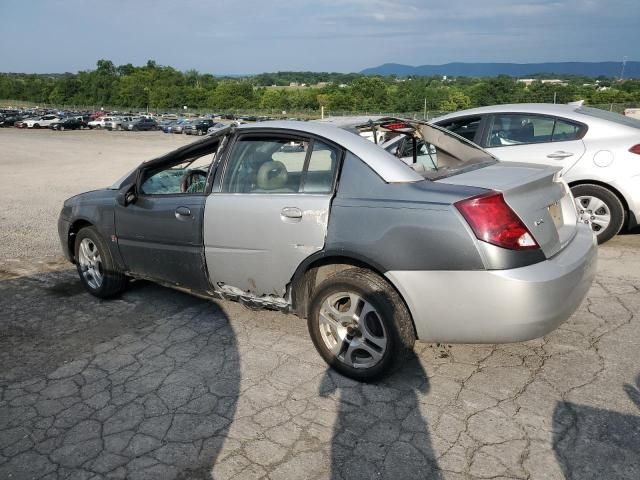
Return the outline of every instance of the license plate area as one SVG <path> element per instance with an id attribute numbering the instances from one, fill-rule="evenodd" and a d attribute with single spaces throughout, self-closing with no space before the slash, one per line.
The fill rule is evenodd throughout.
<path id="1" fill-rule="evenodd" d="M 563 214 L 560 202 L 555 202 L 548 207 L 549 214 L 553 221 L 557 229 L 561 228 L 564 224 Z"/>

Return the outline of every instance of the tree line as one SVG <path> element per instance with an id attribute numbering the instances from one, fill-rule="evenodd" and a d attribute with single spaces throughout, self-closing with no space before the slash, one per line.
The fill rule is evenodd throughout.
<path id="1" fill-rule="evenodd" d="M 453 79 L 438 77 L 405 78 L 370 76 L 355 74 L 303 72 L 281 72 L 242 77 L 218 77 L 193 70 L 181 71 L 149 61 L 143 66 L 128 64 L 116 66 L 111 60 L 98 60 L 94 70 L 60 74 L 0 74 L 0 99 L 19 100 L 59 106 L 68 105 L 129 108 L 148 108 L 157 111 L 183 108 L 221 112 L 232 110 L 293 111 L 318 110 L 323 106 L 330 111 L 391 112 L 414 112 L 424 110 L 452 111 L 472 107 L 505 103 L 548 102 L 565 103 L 583 99 L 589 104 L 640 103 L 640 80 L 617 81 L 605 78 L 563 77 L 565 85 L 537 82 L 527 85 L 507 76 L 484 78 L 457 77 Z"/>

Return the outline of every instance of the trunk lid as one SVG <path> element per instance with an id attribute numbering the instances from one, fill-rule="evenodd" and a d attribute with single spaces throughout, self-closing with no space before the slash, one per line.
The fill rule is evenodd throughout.
<path id="1" fill-rule="evenodd" d="M 554 256 L 568 244 L 576 233 L 577 217 L 574 202 L 569 188 L 559 173 L 561 169 L 557 167 L 525 163 L 506 162 L 494 164 L 438 180 L 439 183 L 477 187 L 501 192 L 506 202 L 527 227 L 547 258 Z"/>

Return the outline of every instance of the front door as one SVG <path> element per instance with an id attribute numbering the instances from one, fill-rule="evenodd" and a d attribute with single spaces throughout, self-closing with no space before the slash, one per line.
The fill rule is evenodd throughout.
<path id="1" fill-rule="evenodd" d="M 561 167 L 563 175 L 579 160 L 586 151 L 586 147 L 581 139 L 584 132 L 584 126 L 571 121 L 550 116 L 523 114 L 495 114 L 490 117 L 483 144 L 485 148 L 499 159 L 505 161 L 512 161 L 538 163 Z"/>
<path id="2" fill-rule="evenodd" d="M 202 291 L 210 290 L 206 274 L 202 228 L 204 215 L 206 178 L 212 161 L 212 153 L 199 158 L 183 160 L 177 163 L 143 170 L 138 184 L 136 201 L 126 206 L 117 205 L 115 212 L 116 232 L 119 249 L 129 272 L 140 276 L 170 283 L 186 288 Z"/>
<path id="3" fill-rule="evenodd" d="M 239 290 L 251 295 L 283 297 L 287 286 L 297 267 L 305 258 L 324 247 L 330 206 L 341 150 L 319 140 L 272 133 L 263 134 L 244 134 L 238 137 L 232 146 L 222 175 L 216 179 L 216 191 L 207 198 L 204 223 L 205 254 L 210 278 L 216 288 L 233 292 Z"/>

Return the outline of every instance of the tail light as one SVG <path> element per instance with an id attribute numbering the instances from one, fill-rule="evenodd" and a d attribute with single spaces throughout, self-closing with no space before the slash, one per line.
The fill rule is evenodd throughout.
<path id="1" fill-rule="evenodd" d="M 528 250 L 540 248 L 527 228 L 516 214 L 506 203 L 502 194 L 497 191 L 460 201 L 455 203 L 456 207 L 468 223 L 478 239 L 503 248 L 514 250 Z"/>
<path id="2" fill-rule="evenodd" d="M 629 149 L 629 152 L 639 155 L 640 155 L 640 144 L 637 144 L 633 146 Z"/>

